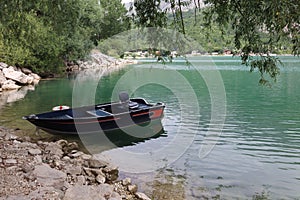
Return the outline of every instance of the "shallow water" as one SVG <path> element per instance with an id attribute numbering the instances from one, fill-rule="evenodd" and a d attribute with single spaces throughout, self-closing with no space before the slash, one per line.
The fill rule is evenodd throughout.
<path id="1" fill-rule="evenodd" d="M 155 197 L 158 190 L 158 180 L 162 182 L 177 177 L 182 195 L 187 199 L 198 199 L 204 197 L 226 199 L 249 199 L 258 194 L 274 199 L 283 198 L 290 199 L 300 198 L 300 70 L 300 58 L 286 57 L 282 58 L 285 65 L 277 82 L 271 87 L 263 87 L 258 84 L 259 75 L 255 73 L 249 73 L 245 66 L 241 66 L 238 58 L 225 57 L 197 57 L 189 59 L 193 65 L 188 67 L 183 60 L 179 60 L 169 65 L 165 65 L 149 62 L 131 66 L 112 74 L 101 77 L 101 73 L 87 78 L 79 76 L 66 79 L 43 81 L 36 87 L 35 91 L 29 91 L 25 98 L 17 102 L 6 104 L 0 111 L 0 124 L 12 127 L 18 127 L 30 133 L 34 132 L 34 127 L 27 122 L 22 120 L 20 116 L 46 111 L 57 105 L 84 105 L 109 101 L 115 99 L 118 91 L 127 90 L 135 97 L 140 96 L 145 98 L 152 102 L 162 101 L 166 104 L 165 115 L 162 121 L 164 131 L 161 137 L 135 142 L 120 148 L 107 143 L 107 148 L 97 148 L 97 142 L 89 146 L 87 140 L 82 139 L 87 149 L 96 153 L 104 150 L 120 168 L 123 174 L 129 174 L 138 180 L 149 181 L 149 184 L 140 184 L 141 188 L 151 196 Z M 177 183 L 173 187 L 179 187 Z"/>

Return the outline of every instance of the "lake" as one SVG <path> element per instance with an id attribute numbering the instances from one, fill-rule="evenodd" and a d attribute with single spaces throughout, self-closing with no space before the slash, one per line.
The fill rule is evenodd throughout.
<path id="1" fill-rule="evenodd" d="M 203 198 L 228 199 L 247 199 L 263 197 L 273 199 L 300 199 L 300 59 L 296 57 L 281 57 L 284 64 L 277 82 L 270 87 L 258 85 L 259 73 L 249 73 L 247 67 L 240 65 L 240 59 L 226 56 L 188 58 L 192 65 L 187 65 L 183 59 L 176 59 L 173 63 L 164 65 L 148 60 L 141 60 L 139 64 L 127 67 L 119 71 L 107 74 L 101 71 L 90 74 L 82 74 L 63 79 L 41 81 L 34 91 L 29 91 L 24 99 L 11 103 L 5 104 L 0 111 L 0 124 L 5 126 L 22 129 L 30 135 L 34 134 L 34 127 L 20 118 L 25 115 L 47 111 L 57 105 L 79 106 L 116 100 L 117 92 L 127 90 L 132 96 L 145 98 L 151 102 L 157 102 L 161 101 L 166 104 L 165 115 L 162 121 L 163 129 L 161 136 L 147 140 L 143 140 L 118 147 L 112 144 L 104 144 L 100 141 L 81 138 L 82 142 L 86 149 L 94 153 L 103 153 L 111 158 L 114 163 L 120 167 L 121 176 L 130 176 L 139 182 L 139 187 L 149 195 L 157 199 L 163 195 L 172 194 L 179 199 L 199 199 Z M 53 137 L 43 133 L 44 138 Z"/>

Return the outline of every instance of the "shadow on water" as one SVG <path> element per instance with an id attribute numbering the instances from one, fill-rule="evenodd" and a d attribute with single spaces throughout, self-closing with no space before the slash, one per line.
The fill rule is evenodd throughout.
<path id="1" fill-rule="evenodd" d="M 163 127 L 161 121 L 156 122 L 150 126 L 146 126 L 141 128 L 140 126 L 134 126 L 127 128 L 123 130 L 118 130 L 95 134 L 87 135 L 80 136 L 81 143 L 83 144 L 85 149 L 89 151 L 89 153 L 94 154 L 100 153 L 107 150 L 120 147 L 131 146 L 141 143 L 147 142 L 147 140 L 155 139 L 161 137 L 168 137 Z"/>
<path id="2" fill-rule="evenodd" d="M 51 135 L 43 132 L 40 136 L 38 140 L 49 141 L 56 141 L 62 139 L 68 140 L 70 142 L 77 142 L 80 150 L 86 153 L 97 154 L 111 149 L 123 147 L 127 146 L 131 146 L 146 142 L 149 140 L 154 139 L 161 137 L 167 137 L 167 133 L 164 129 L 160 120 L 150 125 L 142 127 L 140 126 L 132 126 L 122 130 L 116 130 L 112 131 L 95 133 L 91 134 L 77 135 Z"/>

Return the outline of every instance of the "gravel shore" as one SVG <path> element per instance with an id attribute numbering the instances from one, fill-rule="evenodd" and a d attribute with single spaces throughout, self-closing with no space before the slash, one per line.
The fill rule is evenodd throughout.
<path id="1" fill-rule="evenodd" d="M 80 151 L 76 142 L 69 142 L 65 140 L 59 140 L 54 142 L 38 141 L 33 141 L 28 137 L 20 137 L 15 134 L 15 130 L 0 127 L 0 199 L 53 199 L 74 200 L 78 199 L 93 200 L 116 200 L 120 199 L 136 200 L 149 200 L 150 198 L 138 191 L 137 185 L 132 183 L 130 178 L 126 178 L 122 180 L 117 179 L 119 172 L 117 167 L 110 164 L 108 159 L 103 157 L 95 157 Z"/>
<path id="2" fill-rule="evenodd" d="M 59 140 L 52 142 L 41 140 L 27 136 L 31 134 L 19 134 L 17 130 L 10 129 L 0 126 L 0 200 L 13 199 L 26 199 L 35 200 L 39 199 L 88 200 L 113 200 L 124 199 L 133 200 L 137 199 L 142 200 L 146 200 L 151 199 L 144 194 L 138 191 L 137 185 L 132 183 L 130 178 L 126 178 L 122 180 L 118 179 L 119 172 L 118 167 L 111 165 L 108 159 L 103 157 L 99 158 L 82 152 L 76 142 L 69 142 L 66 140 Z M 79 70 L 85 73 L 94 73 L 95 70 L 103 69 L 109 72 L 114 71 L 128 64 L 133 64 L 133 61 L 122 60 L 118 60 L 100 53 L 94 50 L 91 54 L 91 59 L 85 62 L 79 62 L 78 65 L 68 66 L 67 72 Z M 2 91 L 4 83 L 0 82 L 0 106 L 6 104 L 9 98 Z M 9 67 L 5 63 L 1 63 L 1 71 L 0 77 L 3 82 L 7 80 L 2 74 L 2 69 Z M 17 92 L 21 90 L 13 90 L 13 92 Z"/>

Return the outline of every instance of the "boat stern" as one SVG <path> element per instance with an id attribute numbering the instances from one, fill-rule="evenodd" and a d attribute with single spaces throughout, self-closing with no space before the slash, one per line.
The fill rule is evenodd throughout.
<path id="1" fill-rule="evenodd" d="M 149 113 L 150 119 L 156 119 L 163 118 L 164 114 L 164 112 L 165 104 L 161 102 L 157 103 L 152 109 L 151 108 Z"/>

